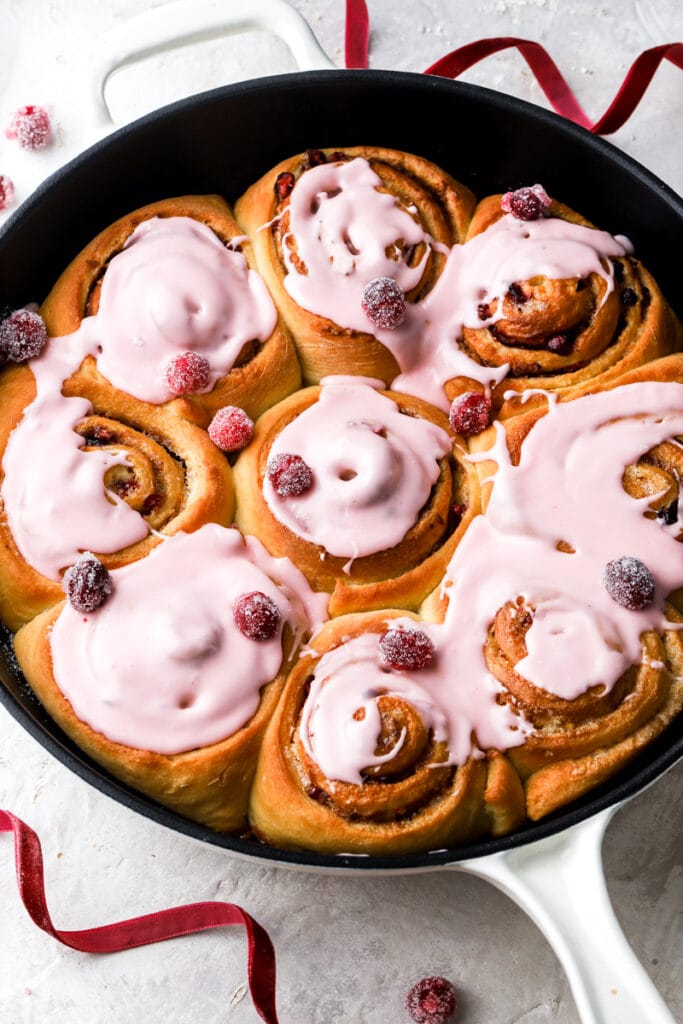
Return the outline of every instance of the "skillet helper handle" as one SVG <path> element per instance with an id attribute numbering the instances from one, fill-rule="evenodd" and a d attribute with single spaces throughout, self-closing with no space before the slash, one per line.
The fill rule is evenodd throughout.
<path id="1" fill-rule="evenodd" d="M 675 1020 L 625 938 L 611 905 L 607 890 L 601 855 L 602 840 L 613 811 L 612 807 L 566 831 L 531 844 L 495 855 L 462 862 L 456 868 L 489 881 L 511 898 L 526 912 L 542 931 L 557 955 L 567 975 L 582 1024 L 676 1024 Z"/>
<path id="2" fill-rule="evenodd" d="M 114 126 L 105 98 L 106 81 L 114 71 L 148 57 L 176 48 L 226 35 L 258 30 L 270 31 L 286 43 L 301 70 L 328 70 L 336 67 L 320 46 L 308 23 L 300 13 L 283 0 L 198 0 L 175 0 L 169 3 L 150 9 L 112 29 L 97 40 L 86 72 L 87 80 L 84 92 L 86 105 L 86 129 L 91 137 L 99 137 L 111 130 Z"/>

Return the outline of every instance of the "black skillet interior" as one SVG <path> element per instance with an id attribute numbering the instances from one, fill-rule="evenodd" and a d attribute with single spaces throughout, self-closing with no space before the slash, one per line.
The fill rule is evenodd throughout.
<path id="1" fill-rule="evenodd" d="M 17 212 L 0 235 L 0 303 L 14 307 L 42 299 L 66 264 L 96 233 L 119 216 L 145 203 L 179 194 L 217 192 L 231 201 L 279 160 L 308 148 L 380 145 L 412 151 L 438 163 L 481 195 L 537 182 L 607 231 L 627 234 L 679 314 L 683 316 L 677 253 L 683 233 L 683 201 L 651 174 L 604 141 L 543 110 L 491 91 L 427 76 L 392 72 L 321 72 L 283 76 L 226 87 L 167 107 L 115 133 L 57 172 Z M 639 791 L 683 755 L 683 722 L 680 718 L 623 773 L 568 809 L 505 838 L 454 850 L 393 858 L 333 856 L 278 851 L 245 839 L 220 835 L 161 808 L 111 778 L 68 741 L 31 695 L 12 657 L 6 633 L 0 653 L 0 701 L 39 742 L 78 775 L 117 801 L 178 832 L 244 855 L 292 865 L 363 869 L 421 869 L 502 850 L 557 832 Z"/>

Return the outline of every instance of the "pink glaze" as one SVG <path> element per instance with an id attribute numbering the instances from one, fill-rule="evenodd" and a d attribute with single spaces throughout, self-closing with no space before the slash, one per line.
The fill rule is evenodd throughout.
<path id="1" fill-rule="evenodd" d="M 628 239 L 552 217 L 524 223 L 506 214 L 483 233 L 451 249 L 444 270 L 432 291 L 418 304 L 408 303 L 404 323 L 394 330 L 375 328 L 361 308 L 363 288 L 376 277 L 392 277 L 406 292 L 418 284 L 425 262 L 410 269 L 401 256 L 396 243 L 402 238 L 407 245 L 424 243 L 440 252 L 447 251 L 430 237 L 392 195 L 377 191 L 382 182 L 362 157 L 346 163 L 321 165 L 302 174 L 290 197 L 290 229 L 308 273 L 299 274 L 284 245 L 286 267 L 285 288 L 300 306 L 343 327 L 372 334 L 395 356 L 402 373 L 393 383 L 394 389 L 422 397 L 443 409 L 449 407 L 442 388 L 448 380 L 461 375 L 488 385 L 500 383 L 510 367 L 484 367 L 458 346 L 464 326 L 477 328 L 502 318 L 502 302 L 495 316 L 483 323 L 477 314 L 480 303 L 503 299 L 511 283 L 542 275 L 554 279 L 581 277 L 597 272 L 607 283 L 607 294 L 613 287 L 611 267 L 603 260 L 631 252 Z"/>
<path id="2" fill-rule="evenodd" d="M 330 555 L 354 558 L 376 553 L 399 544 L 416 521 L 440 473 L 439 460 L 453 448 L 448 432 L 426 420 L 402 414 L 395 402 L 375 390 L 382 383 L 359 377 L 332 376 L 325 379 L 318 400 L 285 426 L 270 449 L 269 459 L 284 452 L 300 455 L 313 471 L 313 487 L 300 496 L 280 497 L 266 475 L 263 487 L 265 499 L 274 516 L 296 535 L 325 549 Z"/>
<path id="3" fill-rule="evenodd" d="M 261 687 L 278 675 L 282 662 L 281 628 L 271 640 L 253 641 L 244 636 L 234 624 L 232 610 L 233 601 L 245 592 L 260 591 L 272 599 L 297 636 L 312 629 L 326 616 L 327 596 L 313 594 L 303 577 L 287 559 L 273 559 L 255 538 L 243 538 L 238 531 L 209 523 L 193 534 L 179 534 L 167 539 L 145 559 L 113 572 L 114 593 L 97 612 L 84 616 L 65 603 L 50 635 L 55 680 L 79 718 L 112 741 L 168 755 L 206 746 L 231 736 L 249 721 L 258 708 Z"/>
<path id="4" fill-rule="evenodd" d="M 173 397 L 166 384 L 166 366 L 170 357 L 191 349 L 208 357 L 211 369 L 209 388 L 231 368 L 244 343 L 252 339 L 266 340 L 276 325 L 276 311 L 262 279 L 248 268 L 243 255 L 226 248 L 209 228 L 187 217 L 146 220 L 133 232 L 123 251 L 113 258 L 104 276 L 98 315 L 85 319 L 73 335 L 51 340 L 44 354 L 29 363 L 36 379 L 37 396 L 11 435 L 1 464 L 5 477 L 0 490 L 12 535 L 24 559 L 48 578 L 59 579 L 61 570 L 73 563 L 84 549 L 104 554 L 118 551 L 148 535 L 146 520 L 103 486 L 106 469 L 126 462 L 125 453 L 80 450 L 85 442 L 73 429 L 93 408 L 85 399 L 62 397 L 61 387 L 89 354 L 97 359 L 99 368 L 115 386 L 146 401 L 163 402 Z"/>
<path id="5" fill-rule="evenodd" d="M 96 327 L 101 347 L 97 360 L 99 369 L 115 386 L 151 403 L 162 403 L 173 397 L 165 382 L 165 368 L 171 357 L 190 350 L 208 358 L 212 375 L 206 391 L 231 370 L 244 344 L 253 339 L 265 341 L 276 327 L 277 313 L 261 276 L 248 268 L 244 255 L 227 247 L 207 226 L 187 217 L 152 218 L 138 225 L 121 252 L 112 259 L 104 276 Z"/>
<path id="6" fill-rule="evenodd" d="M 683 433 L 683 384 L 643 382 L 555 406 L 533 428 L 523 444 L 520 466 L 510 464 L 503 427 L 498 423 L 496 447 L 473 459 L 492 459 L 499 465 L 487 511 L 472 521 L 448 566 L 443 591 L 449 598 L 444 624 L 420 624 L 437 647 L 434 665 L 416 673 L 385 672 L 380 668 L 376 634 L 352 639 L 320 659 L 304 709 L 300 736 L 329 779 L 360 783 L 362 770 L 385 760 L 374 755 L 380 724 L 376 700 L 380 692 L 397 693 L 415 706 L 436 740 L 448 742 L 449 763 L 459 764 L 489 748 L 504 750 L 522 743 L 532 730 L 528 722 L 495 699 L 504 689 L 487 668 L 484 651 L 490 626 L 498 610 L 521 595 L 535 611 L 526 639 L 528 653 L 515 669 L 539 688 L 571 701 L 597 684 L 609 690 L 628 667 L 641 661 L 640 634 L 649 629 L 678 628 L 665 620 L 664 596 L 683 584 L 683 552 L 674 527 L 665 528 L 643 515 L 651 499 L 633 500 L 622 487 L 623 470 L 656 443 Z M 630 611 L 612 601 L 602 583 L 604 564 L 623 554 L 633 555 L 647 564 L 657 583 L 655 602 L 643 611 Z M 560 539 L 573 546 L 574 555 L 556 550 Z M 359 722 L 353 713 L 362 706 L 366 712 Z"/>
<path id="7" fill-rule="evenodd" d="M 311 686 L 302 714 L 300 733 L 304 746 L 329 779 L 361 784 L 363 770 L 390 760 L 403 743 L 404 737 L 400 737 L 394 750 L 383 756 L 376 755 L 375 750 L 381 726 L 378 698 L 382 693 L 396 696 L 410 704 L 417 710 L 427 730 L 432 730 L 435 741 L 448 743 L 450 764 L 462 764 L 472 755 L 479 757 L 486 748 L 504 749 L 521 744 L 525 733 L 524 723 L 505 706 L 495 703 L 501 687 L 490 677 L 470 686 L 453 674 L 451 647 L 445 626 L 420 623 L 418 628 L 428 633 L 437 650 L 436 660 L 429 668 L 413 672 L 388 672 L 380 667 L 378 656 L 378 633 L 361 635 L 323 655 L 315 669 Z M 416 628 L 415 621 L 407 619 L 391 619 L 391 626 L 402 625 L 405 629 Z M 354 713 L 362 707 L 364 716 L 354 717 Z M 473 746 L 472 733 L 477 737 L 478 746 Z"/>
<path id="8" fill-rule="evenodd" d="M 503 317 L 502 300 L 511 284 L 538 276 L 559 280 L 598 274 L 606 283 L 605 298 L 613 289 L 613 270 L 606 258 L 624 256 L 632 250 L 628 239 L 613 237 L 606 232 L 552 217 L 524 223 L 506 214 L 485 231 L 451 250 L 443 272 L 434 288 L 421 304 L 424 326 L 414 361 L 408 366 L 400 365 L 403 372 L 393 383 L 392 387 L 428 399 L 441 408 L 448 407 L 442 387 L 453 377 L 465 376 L 486 384 L 497 384 L 508 375 L 509 363 L 498 367 L 482 366 L 457 345 L 465 327 L 476 328 L 492 324 Z M 483 322 L 478 313 L 479 303 L 492 304 L 498 301 L 496 315 Z"/>
<path id="9" fill-rule="evenodd" d="M 445 623 L 459 638 L 453 667 L 455 674 L 476 682 L 489 676 L 482 653 L 489 626 L 499 608 L 521 595 L 535 610 L 526 639 L 528 654 L 516 667 L 519 673 L 540 688 L 570 701 L 599 683 L 609 690 L 628 667 L 640 661 L 640 635 L 647 629 L 665 630 L 664 597 L 683 584 L 683 549 L 675 538 L 675 531 L 643 516 L 650 499 L 633 500 L 622 487 L 623 470 L 654 445 L 683 432 L 683 384 L 654 382 L 630 385 L 557 405 L 535 425 L 523 443 L 520 466 L 511 466 L 501 425 L 495 449 L 476 458 L 491 458 L 499 465 L 486 514 L 474 520 L 452 558 L 447 574 L 448 609 Z M 613 602 L 602 583 L 602 573 L 606 563 L 627 553 L 646 563 L 657 583 L 655 602 L 643 611 L 631 611 Z M 574 548 L 574 555 L 556 550 L 561 539 Z"/>
<path id="10" fill-rule="evenodd" d="M 37 397 L 26 409 L 23 418 L 11 434 L 2 460 L 3 480 L 0 492 L 11 533 L 20 552 L 28 564 L 48 578 L 58 580 L 62 569 L 74 563 L 82 551 L 89 550 L 99 553 L 112 553 L 144 538 L 149 532 L 145 519 L 104 486 L 103 477 L 110 467 L 128 463 L 124 452 L 96 450 L 83 451 L 84 440 L 73 428 L 93 411 L 86 399 L 64 397 L 61 392 L 62 384 L 97 347 L 86 320 L 80 330 L 70 336 L 50 342 L 42 354 L 30 364 L 36 383 Z"/>

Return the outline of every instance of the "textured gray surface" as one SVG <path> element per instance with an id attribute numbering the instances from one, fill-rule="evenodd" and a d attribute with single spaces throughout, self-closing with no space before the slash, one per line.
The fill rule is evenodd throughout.
<path id="1" fill-rule="evenodd" d="M 450 872 L 378 878 L 299 874 L 242 863 L 147 822 L 94 791 L 57 764 L 0 709 L 0 804 L 27 820 L 43 839 L 50 907 L 59 928 L 85 927 L 186 901 L 217 898 L 240 903 L 268 928 L 279 954 L 279 1011 L 283 1024 L 398 1024 L 407 1018 L 402 1006 L 406 989 L 423 974 L 445 973 L 461 991 L 460 1024 L 577 1024 L 577 1015 L 561 968 L 538 930 L 508 899 L 481 881 Z M 88 957 L 57 945 L 30 923 L 17 897 L 9 839 L 0 840 L 0 1019 L 6 1024 L 110 1024 L 182 1024 L 257 1021 L 245 990 L 245 942 L 237 933 L 207 934 L 105 958 Z M 590 3 L 554 0 L 483 0 L 477 6 L 449 0 L 400 4 L 392 0 L 368 0 L 373 24 L 372 65 L 420 71 L 452 47 L 483 35 L 506 34 L 538 39 L 548 46 L 592 116 L 603 112 L 635 54 L 649 45 L 680 38 L 683 25 L 679 0 Z M 0 172 L 13 175 L 21 199 L 42 176 L 85 144 L 80 124 L 81 88 L 75 74 L 80 53 L 101 30 L 147 7 L 143 0 L 114 0 L 96 7 L 83 0 L 0 0 L 0 122 L 16 107 L 28 102 L 50 102 L 59 126 L 59 144 L 50 154 L 19 154 L 0 136 Z M 680 848 L 683 769 L 681 765 L 618 813 L 606 836 L 605 861 L 610 891 L 627 936 L 678 1019 L 683 1019 L 683 855 Z M 283 45 L 259 32 L 240 42 L 208 43 L 123 73 L 111 84 L 110 95 L 116 118 L 123 121 L 179 96 L 236 79 L 294 69 Z M 680 133 L 671 132 L 681 115 L 682 73 L 664 66 L 634 119 L 612 139 L 680 191 L 683 183 Z M 465 78 L 542 103 L 542 96 L 518 54 L 498 55 Z M 341 64 L 344 5 L 338 0 L 297 0 L 331 57 Z"/>

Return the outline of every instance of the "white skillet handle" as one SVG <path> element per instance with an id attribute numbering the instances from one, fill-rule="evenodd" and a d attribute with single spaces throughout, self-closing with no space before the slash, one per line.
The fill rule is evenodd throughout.
<path id="1" fill-rule="evenodd" d="M 284 0 L 175 0 L 169 3 L 150 9 L 112 29 L 99 38 L 93 47 L 84 92 L 86 107 L 86 128 L 89 137 L 98 137 L 114 128 L 104 95 L 107 79 L 115 70 L 150 56 L 179 47 L 225 35 L 257 30 L 271 31 L 287 44 L 301 70 L 327 70 L 335 67 L 320 46 L 305 18 Z"/>
<path id="2" fill-rule="evenodd" d="M 677 1024 L 624 937 L 609 900 L 602 863 L 601 849 L 604 833 L 615 808 L 606 811 L 564 832 L 521 848 L 461 863 L 458 868 L 488 880 L 508 895 L 531 917 L 548 939 L 566 972 L 582 1024 Z"/>

